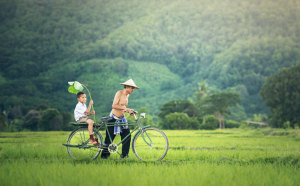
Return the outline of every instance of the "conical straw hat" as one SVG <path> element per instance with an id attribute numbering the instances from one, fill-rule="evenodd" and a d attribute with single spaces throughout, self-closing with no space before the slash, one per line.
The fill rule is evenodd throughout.
<path id="1" fill-rule="evenodd" d="M 137 87 L 136 85 L 132 79 L 127 80 L 126 82 L 122 83 L 119 84 L 124 85 L 125 85 L 133 87 L 139 89 L 138 85 Z"/>

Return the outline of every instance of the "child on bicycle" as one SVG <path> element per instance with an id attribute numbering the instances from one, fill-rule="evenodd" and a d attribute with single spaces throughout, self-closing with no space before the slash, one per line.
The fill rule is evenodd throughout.
<path id="1" fill-rule="evenodd" d="M 78 102 L 76 106 L 74 111 L 74 115 L 76 122 L 81 123 L 87 123 L 88 125 L 88 129 L 90 137 L 89 141 L 94 145 L 97 145 L 97 141 L 93 138 L 93 127 L 94 121 L 88 118 L 89 115 L 94 115 L 95 113 L 94 111 L 90 112 L 91 107 L 93 104 L 93 100 L 90 100 L 90 101 L 88 108 L 85 103 L 86 103 L 86 95 L 82 92 L 78 92 L 77 94 L 77 98 Z"/>

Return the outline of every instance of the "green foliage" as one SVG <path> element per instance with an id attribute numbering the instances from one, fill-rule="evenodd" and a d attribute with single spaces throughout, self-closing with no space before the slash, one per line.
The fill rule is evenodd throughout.
<path id="1" fill-rule="evenodd" d="M 48 109 L 41 111 L 40 116 L 41 114 L 41 117 L 38 123 L 38 129 L 44 131 L 54 131 L 61 130 L 65 128 L 64 125 L 65 124 L 64 121 L 70 121 L 70 117 L 66 118 L 66 115 L 64 119 L 63 116 L 57 109 L 52 108 L 48 108 Z"/>
<path id="2" fill-rule="evenodd" d="M 288 122 L 292 128 L 295 124 L 299 122 L 300 118 L 299 111 L 300 113 L 300 86 L 299 82 L 300 74 L 300 64 L 295 66 L 287 69 L 283 69 L 279 72 L 269 77 L 265 82 L 260 93 L 261 93 L 264 101 L 271 111 L 270 115 L 271 123 L 274 127 L 286 127 L 287 123 Z"/>
<path id="3" fill-rule="evenodd" d="M 83 91 L 84 87 L 83 88 L 82 84 L 77 81 L 73 82 L 68 82 L 69 86 L 70 85 L 68 89 L 69 92 L 75 94 L 76 94 L 81 91 Z"/>
<path id="4" fill-rule="evenodd" d="M 225 120 L 225 124 L 226 128 L 239 128 L 241 124 L 239 122 L 231 120 Z"/>
<path id="5" fill-rule="evenodd" d="M 22 124 L 22 128 L 28 129 L 30 130 L 37 131 L 38 129 L 39 122 L 41 118 L 40 111 L 34 110 L 30 110 L 25 116 L 23 126 Z"/>
<path id="6" fill-rule="evenodd" d="M 226 92 L 211 94 L 206 95 L 203 90 L 207 88 L 203 84 L 200 90 L 196 90 L 195 97 L 198 98 L 195 103 L 188 100 L 176 100 L 170 101 L 163 105 L 159 114 L 160 120 L 160 124 L 163 128 L 170 129 L 186 129 L 190 128 L 197 129 L 215 129 L 219 120 L 219 126 L 223 125 L 224 129 L 224 117 L 230 114 L 230 107 L 234 107 L 239 101 L 239 95 L 235 93 L 230 93 Z M 238 127 L 234 121 L 229 121 L 229 128 Z M 199 125 L 199 121 L 203 122 Z"/>
<path id="7" fill-rule="evenodd" d="M 1 113 L 0 114 L 0 131 L 4 131 L 7 127 L 6 117 Z"/>
<path id="8" fill-rule="evenodd" d="M 266 122 L 267 120 L 267 115 L 263 114 L 254 114 L 253 117 L 253 121 L 262 122 Z"/>
<path id="9" fill-rule="evenodd" d="M 20 117 L 16 118 L 12 121 L 9 123 L 7 130 L 9 132 L 14 132 L 26 130 L 27 129 L 23 128 L 24 121 L 24 117 Z"/>
<path id="10" fill-rule="evenodd" d="M 227 1 L 219 0 L 213 1 L 197 0 L 189 1 L 171 0 L 146 2 L 137 0 L 127 1 L 97 1 L 93 0 L 85 2 L 64 0 L 47 2 L 38 2 L 34 0 L 20 1 L 7 1 L 2 1 L 0 7 L 1 29 L 0 44 L 0 85 L 3 95 L 0 99 L 1 110 L 9 111 L 15 106 L 28 107 L 32 109 L 38 105 L 44 103 L 60 110 L 70 112 L 74 106 L 73 100 L 66 92 L 65 82 L 76 79 L 91 88 L 92 93 L 96 90 L 94 101 L 97 113 L 106 114 L 110 111 L 111 102 L 120 82 L 130 77 L 143 86 L 139 93 L 133 95 L 130 104 L 137 108 L 144 106 L 150 109 L 151 114 L 158 114 L 160 106 L 171 100 L 192 98 L 193 94 L 192 88 L 196 87 L 198 82 L 205 82 L 218 91 L 231 91 L 235 88 L 241 95 L 241 112 L 232 119 L 239 119 L 259 113 L 267 113 L 267 109 L 263 104 L 258 93 L 266 77 L 277 72 L 280 68 L 293 66 L 300 61 L 299 15 L 300 7 L 297 1 L 266 0 L 258 4 L 250 0 L 238 1 Z"/>
<path id="11" fill-rule="evenodd" d="M 221 92 L 223 93 L 219 93 L 211 94 L 202 99 L 199 100 L 196 104 L 198 108 L 199 112 L 199 116 L 204 116 L 209 114 L 213 114 L 219 121 L 219 127 L 221 128 L 225 128 L 224 121 L 224 119 L 226 115 L 230 115 L 230 107 L 234 107 L 240 101 L 239 94 L 235 93 L 225 92 Z"/>
<path id="12" fill-rule="evenodd" d="M 146 107 L 142 107 L 138 109 L 138 113 L 140 114 L 142 113 L 146 113 L 146 116 L 143 120 L 143 125 L 148 126 L 146 125 L 151 126 L 156 126 L 153 122 L 153 115 L 152 117 L 149 113 L 149 111 Z"/>
<path id="13" fill-rule="evenodd" d="M 27 131 L 37 131 L 41 130 L 45 131 L 54 130 L 70 130 L 69 122 L 72 120 L 72 116 L 67 112 L 61 112 L 56 109 L 52 108 L 50 108 L 46 105 L 41 105 L 36 108 L 36 110 L 30 110 L 24 115 L 26 116 L 19 116 L 17 117 L 9 116 L 10 122 L 6 124 L 5 132 L 6 131 L 8 131 L 13 132 L 26 130 Z M 0 122 L 3 118 L 6 122 L 6 118 L 2 116 Z"/>
<path id="14" fill-rule="evenodd" d="M 206 117 L 205 115 L 205 119 L 200 125 L 200 129 L 205 129 L 209 130 L 216 129 L 218 126 L 218 119 L 213 115 L 207 115 Z"/>
<path id="15" fill-rule="evenodd" d="M 162 119 L 164 119 L 168 114 L 176 112 L 185 113 L 189 116 L 191 117 L 196 116 L 197 112 L 195 107 L 193 103 L 191 101 L 187 100 L 173 100 L 166 103 L 161 107 L 161 111 L 158 116 Z"/>
<path id="16" fill-rule="evenodd" d="M 69 124 L 72 120 L 73 122 L 73 117 L 67 112 L 61 112 L 61 113 L 63 120 L 63 127 L 59 129 L 62 130 L 63 130 L 67 131 L 72 129 L 72 126 Z"/>
<path id="17" fill-rule="evenodd" d="M 283 128 L 288 129 L 292 126 L 291 125 L 289 121 L 286 121 L 285 123 L 284 121 Z"/>
<path id="18" fill-rule="evenodd" d="M 164 81 L 163 81 L 160 86 L 160 90 L 164 91 L 171 90 L 177 88 L 177 84 L 178 86 L 177 82 L 176 82 L 172 80 L 166 81 L 168 80 Z"/>
<path id="19" fill-rule="evenodd" d="M 174 112 L 175 113 L 170 113 L 165 116 L 165 120 L 162 120 L 160 124 L 161 127 L 167 129 L 190 129 L 196 127 L 197 127 L 197 122 L 196 124 L 194 119 L 193 121 L 186 113 Z"/>
<path id="20" fill-rule="evenodd" d="M 203 112 L 207 114 L 219 113 L 222 115 L 230 114 L 230 112 L 229 108 L 236 105 L 239 101 L 240 101 L 239 96 L 237 93 L 223 92 L 222 93 L 218 93 L 209 95 L 205 98 L 198 102 L 197 105 L 201 111 L 199 112 Z"/>
<path id="21" fill-rule="evenodd" d="M 206 84 L 203 82 L 199 83 L 198 84 L 198 88 L 195 92 L 194 97 L 196 102 L 197 102 L 206 97 L 208 93 L 208 89 Z"/>

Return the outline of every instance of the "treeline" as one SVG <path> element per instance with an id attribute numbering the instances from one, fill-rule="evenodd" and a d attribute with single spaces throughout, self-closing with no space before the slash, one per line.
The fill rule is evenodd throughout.
<path id="1" fill-rule="evenodd" d="M 199 88 L 194 95 L 194 101 L 188 100 L 174 100 L 167 103 L 161 107 L 161 111 L 159 115 L 160 121 L 159 123 L 160 127 L 167 129 L 203 129 L 228 128 L 241 127 L 241 122 L 225 119 L 231 114 L 232 108 L 238 104 L 240 100 L 238 94 L 234 93 L 227 93 L 225 92 L 209 94 L 205 83 L 199 83 Z M 261 122 L 269 123 L 270 126 L 278 128 L 300 128 L 300 86 L 299 82 L 300 74 L 300 63 L 292 67 L 281 69 L 280 72 L 268 77 L 263 86 L 260 92 L 264 101 L 271 111 L 267 118 L 265 115 L 253 115 L 253 118 L 248 118 L 248 119 Z"/>
<path id="2" fill-rule="evenodd" d="M 204 83 L 199 83 L 198 89 L 195 91 L 193 100 L 173 100 L 163 104 L 158 115 L 159 120 L 148 114 L 144 122 L 144 125 L 156 126 L 165 129 L 205 129 L 228 128 L 234 128 L 243 126 L 240 122 L 228 119 L 240 101 L 240 94 L 229 92 L 221 92 L 209 93 L 209 87 Z M 299 83 L 300 73 L 300 63 L 290 68 L 281 70 L 280 72 L 269 77 L 264 84 L 260 92 L 264 101 L 271 111 L 268 118 L 262 115 L 255 115 L 250 120 L 268 122 L 271 126 L 281 128 L 299 128 L 300 94 L 300 87 Z M 4 112 L 0 114 L 0 131 L 17 131 L 28 130 L 37 131 L 60 130 L 68 130 L 72 129 L 69 122 L 74 120 L 71 114 L 59 111 L 46 105 L 41 105 L 33 109 L 22 107 L 15 107 L 8 113 Z M 139 113 L 145 112 L 149 114 L 149 110 L 145 107 L 138 109 Z M 127 118 L 132 122 L 133 118 Z"/>
<path id="3" fill-rule="evenodd" d="M 11 132 L 22 131 L 51 131 L 68 130 L 72 129 L 70 122 L 73 118 L 71 114 L 67 112 L 62 112 L 54 108 L 50 108 L 46 105 L 41 105 L 34 109 L 24 110 L 20 107 L 15 107 L 12 112 L 8 113 L 4 112 L 0 114 L 0 131 L 7 131 Z"/>
<path id="4" fill-rule="evenodd" d="M 239 94 L 230 92 L 209 93 L 207 85 L 204 83 L 199 83 L 199 88 L 195 91 L 193 100 L 174 100 L 169 102 L 165 104 L 160 108 L 161 112 L 158 115 L 160 119 L 159 124 L 162 128 L 169 129 L 208 129 L 225 128 L 225 126 L 228 128 L 239 127 L 240 123 L 235 121 L 229 120 L 225 120 L 225 117 L 231 114 L 231 108 L 236 106 L 240 102 L 240 98 Z"/>
<path id="5" fill-rule="evenodd" d="M 215 91 L 239 92 L 241 101 L 238 105 L 239 114 L 233 113 L 232 117 L 237 120 L 242 120 L 253 115 L 268 112 L 260 97 L 259 92 L 266 77 L 278 72 L 280 68 L 292 66 L 300 62 L 299 14 L 300 10 L 299 2 L 290 0 L 264 1 L 242 0 L 218 0 L 214 1 L 198 0 L 187 1 L 171 0 L 160 1 L 156 0 L 148 2 L 136 0 L 126 1 L 110 0 L 40 1 L 5 0 L 0 2 L 0 86 L 3 96 L 0 97 L 0 105 L 1 111 L 11 112 L 15 107 L 21 107 L 33 109 L 42 103 L 62 111 L 70 112 L 74 104 L 72 97 L 66 93 L 65 82 L 76 80 L 83 81 L 99 93 L 96 98 L 98 113 L 105 113 L 109 111 L 110 102 L 119 82 L 135 75 L 140 78 L 141 84 L 146 86 L 151 82 L 139 74 L 134 74 L 130 68 L 130 60 L 142 63 L 158 63 L 169 68 L 182 81 L 174 81 L 151 77 L 159 83 L 159 95 L 165 94 L 165 102 L 158 98 L 150 98 L 155 96 L 155 91 L 149 85 L 143 93 L 137 93 L 139 108 L 142 102 L 146 104 L 151 99 L 150 111 L 155 114 L 159 112 L 158 108 L 166 102 L 178 98 L 175 92 L 179 92 L 182 100 L 193 96 L 193 87 L 197 87 L 197 82 L 204 82 Z"/>

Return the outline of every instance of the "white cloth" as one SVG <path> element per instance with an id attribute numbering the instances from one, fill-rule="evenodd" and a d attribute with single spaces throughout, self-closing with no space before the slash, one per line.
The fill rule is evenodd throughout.
<path id="1" fill-rule="evenodd" d="M 87 108 L 86 104 L 84 104 L 80 102 L 78 102 L 76 106 L 74 111 L 74 115 L 75 121 L 77 121 L 82 117 L 86 116 L 88 115 L 84 112 L 88 109 Z"/>

